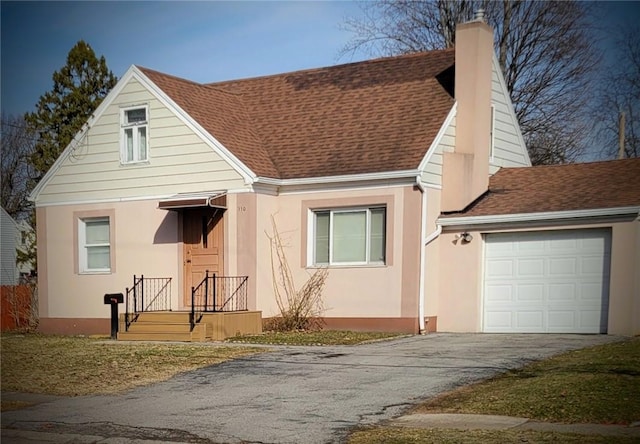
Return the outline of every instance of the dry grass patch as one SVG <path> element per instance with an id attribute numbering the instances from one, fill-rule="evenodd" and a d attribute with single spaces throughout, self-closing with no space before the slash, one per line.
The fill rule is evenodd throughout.
<path id="1" fill-rule="evenodd" d="M 574 423 L 627 424 L 640 420 L 640 337 L 626 341 L 598 346 L 567 353 L 511 371 L 492 379 L 445 394 L 430 401 L 418 408 L 419 412 L 467 413 L 504 415 L 530 418 L 543 421 Z"/>
<path id="2" fill-rule="evenodd" d="M 290 331 L 280 332 L 274 331 L 268 332 L 258 335 L 249 335 L 233 337 L 226 340 L 228 342 L 235 342 L 261 344 L 280 345 L 354 345 L 372 341 L 395 338 L 402 335 L 398 333 L 382 332 L 363 332 L 345 331 L 319 330 L 317 331 Z"/>
<path id="3" fill-rule="evenodd" d="M 0 403 L 0 411 L 2 412 L 14 410 L 18 410 L 24 408 L 34 405 L 33 403 L 26 402 L 22 401 L 10 400 L 2 400 Z"/>
<path id="4" fill-rule="evenodd" d="M 265 350 L 261 349 L 242 347 L 182 344 L 150 343 L 125 343 L 92 338 L 49 336 L 33 334 L 22 335 L 2 334 L 1 341 L 2 372 L 1 376 L 2 390 L 70 396 L 113 393 L 143 385 L 168 379 L 179 373 L 219 363 Z"/>
<path id="5" fill-rule="evenodd" d="M 491 444 L 520 444 L 524 443 L 535 444 L 548 444 L 555 443 L 572 444 L 609 444 L 613 442 L 620 444 L 628 444 L 637 443 L 637 438 L 602 436 L 591 436 L 566 433 L 530 431 L 520 430 L 463 430 L 441 429 L 418 429 L 387 427 L 372 427 L 356 431 L 349 436 L 348 444 Z"/>

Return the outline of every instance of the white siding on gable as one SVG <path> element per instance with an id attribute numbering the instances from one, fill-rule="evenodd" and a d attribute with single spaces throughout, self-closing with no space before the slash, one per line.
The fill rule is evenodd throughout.
<path id="1" fill-rule="evenodd" d="M 86 135 L 64 161 L 38 195 L 38 204 L 92 201 L 165 195 L 241 188 L 245 186 L 242 176 L 234 169 L 137 80 L 131 79 L 88 131 Z M 149 116 L 149 161 L 141 163 L 122 165 L 120 161 L 120 113 L 122 107 L 148 104 Z"/>
<path id="2" fill-rule="evenodd" d="M 519 126 L 514 114 L 510 99 L 501 79 L 498 66 L 494 57 L 492 75 L 492 102 L 495 108 L 494 127 L 494 141 L 493 156 L 490 160 L 490 174 L 494 173 L 501 167 L 507 167 L 530 166 L 530 162 L 520 133 Z"/>
<path id="3" fill-rule="evenodd" d="M 492 103 L 494 107 L 493 148 L 493 155 L 489 160 L 489 171 L 492 175 L 501 167 L 509 167 L 530 166 L 530 161 L 522 138 L 517 120 L 513 112 L 513 108 L 500 74 L 497 62 L 494 57 L 492 75 Z M 453 152 L 455 148 L 456 124 L 456 118 L 454 117 L 431 155 L 422 173 L 422 181 L 428 185 L 441 186 L 442 182 L 442 152 Z"/>
<path id="4" fill-rule="evenodd" d="M 431 155 L 429 161 L 426 165 L 421 178 L 424 183 L 435 186 L 441 186 L 442 182 L 442 174 L 443 152 L 453 152 L 455 147 L 456 118 L 454 116 L 450 124 L 446 129 L 441 139 L 439 144 L 435 147 L 435 151 Z"/>
<path id="5" fill-rule="evenodd" d="M 19 273 L 16 261 L 17 254 L 16 249 L 19 242 L 20 232 L 13 218 L 2 208 L 0 208 L 0 285 L 17 285 L 18 281 Z"/>

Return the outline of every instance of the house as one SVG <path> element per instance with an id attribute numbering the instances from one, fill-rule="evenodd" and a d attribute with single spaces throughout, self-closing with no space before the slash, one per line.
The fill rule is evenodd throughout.
<path id="1" fill-rule="evenodd" d="M 553 331 L 634 334 L 640 332 L 638 309 L 638 252 L 640 200 L 634 190 L 630 199 L 603 210 L 601 198 L 591 203 L 586 196 L 599 195 L 601 189 L 587 186 L 583 206 L 564 208 L 570 194 L 542 213 L 534 198 L 543 182 L 551 191 L 574 166 L 533 169 L 495 56 L 491 28 L 479 20 L 458 26 L 455 48 L 250 79 L 201 84 L 132 65 L 31 194 L 37 209 L 40 327 L 44 332 L 108 333 L 110 316 L 102 295 L 137 287 L 140 275 L 152 276 L 170 301 L 164 310 L 185 311 L 201 306 L 195 298 L 200 286 L 246 289 L 246 309 L 266 317 L 278 315 L 273 289 L 271 259 L 272 215 L 284 240 L 294 279 L 300 286 L 317 267 L 330 268 L 323 295 L 327 328 L 420 331 Z M 606 244 L 591 257 L 587 247 L 566 258 L 523 257 L 532 280 L 527 281 L 517 255 L 540 241 L 554 251 L 567 243 Z M 534 265 L 536 260 L 573 276 L 553 287 Z M 602 265 L 594 281 L 580 280 L 582 264 Z M 548 305 L 566 289 L 568 310 Z M 598 307 L 573 308 L 574 302 L 594 298 Z M 523 195 L 531 205 L 519 207 L 511 197 Z M 614 168 L 637 170 L 637 162 L 627 161 Z M 517 304 L 542 297 L 539 306 Z M 503 250 L 515 251 L 516 256 L 501 260 Z M 208 283 L 209 273 L 226 280 Z"/>
<path id="2" fill-rule="evenodd" d="M 33 230 L 24 220 L 16 221 L 8 214 L 4 208 L 0 207 L 0 253 L 1 262 L 0 285 L 5 285 L 14 286 L 20 283 L 21 278 L 26 277 L 31 275 L 31 266 L 28 264 L 17 264 L 17 249 L 26 253 L 27 243 L 27 238 Z"/>

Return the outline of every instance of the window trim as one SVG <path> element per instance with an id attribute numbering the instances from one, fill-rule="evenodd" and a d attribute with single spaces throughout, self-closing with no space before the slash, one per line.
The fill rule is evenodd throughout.
<path id="1" fill-rule="evenodd" d="M 340 265 L 330 266 L 334 268 L 341 268 L 358 267 L 371 268 L 390 267 L 394 265 L 394 245 L 398 240 L 395 236 L 395 199 L 398 197 L 394 194 L 365 194 L 352 197 L 342 197 L 307 199 L 301 201 L 300 224 L 303 228 L 300 232 L 300 267 L 313 269 L 319 267 L 314 264 L 314 227 L 315 219 L 313 215 L 314 211 L 343 208 L 364 207 L 386 207 L 385 230 L 385 265 L 368 265 L 354 266 Z"/>
<path id="2" fill-rule="evenodd" d="M 80 275 L 113 274 L 116 270 L 115 251 L 116 253 L 115 232 L 115 209 L 105 210 L 81 211 L 73 213 L 74 267 L 75 273 Z M 92 220 L 101 220 L 108 220 L 109 224 L 109 259 L 110 265 L 108 269 L 89 269 L 87 262 L 85 221 Z"/>
<path id="3" fill-rule="evenodd" d="M 309 209 L 310 214 L 308 236 L 309 255 L 307 265 L 313 267 L 321 267 L 366 266 L 384 266 L 388 265 L 387 257 L 388 253 L 387 240 L 389 234 L 388 229 L 387 217 L 388 213 L 387 205 L 381 204 L 377 205 L 369 205 L 329 208 L 325 208 Z M 350 213 L 365 213 L 366 232 L 365 243 L 365 261 L 334 261 L 334 218 L 336 214 L 348 214 Z M 383 229 L 384 241 L 384 260 L 380 261 L 373 261 L 370 259 L 371 251 L 372 231 L 372 210 L 384 210 L 384 225 Z M 316 240 L 317 224 L 317 215 L 322 213 L 329 213 L 328 255 L 328 262 L 317 262 L 316 258 L 317 238 Z"/>
<path id="4" fill-rule="evenodd" d="M 141 104 L 122 107 L 120 110 L 120 162 L 122 165 L 143 164 L 149 162 L 149 108 L 148 104 Z M 127 129 L 138 129 L 142 127 L 145 128 L 146 135 L 145 146 L 145 159 L 137 159 L 139 152 L 136 148 L 133 151 L 133 160 L 127 160 L 127 148 L 126 143 L 127 139 L 125 135 Z M 145 109 L 145 120 L 142 122 L 127 123 L 127 112 L 137 110 L 140 109 Z M 138 131 L 133 131 L 134 147 L 138 145 L 134 142 L 138 141 Z"/>

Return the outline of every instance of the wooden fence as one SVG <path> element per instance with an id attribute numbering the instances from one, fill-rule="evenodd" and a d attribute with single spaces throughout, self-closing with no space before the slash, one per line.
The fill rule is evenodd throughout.
<path id="1" fill-rule="evenodd" d="M 34 327 L 33 304 L 33 288 L 29 285 L 18 285 L 16 286 L 1 286 L 0 327 L 0 331 L 22 330 Z"/>

